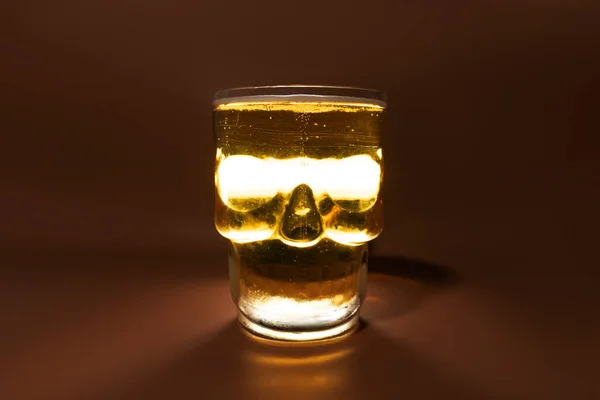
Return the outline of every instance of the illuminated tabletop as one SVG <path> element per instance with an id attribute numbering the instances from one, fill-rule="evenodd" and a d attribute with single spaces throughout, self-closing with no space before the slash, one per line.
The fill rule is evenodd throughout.
<path id="1" fill-rule="evenodd" d="M 593 350 L 585 340 L 578 347 L 562 345 L 560 335 L 538 336 L 539 324 L 506 307 L 499 294 L 447 272 L 406 260 L 373 260 L 373 269 L 385 272 L 370 274 L 368 297 L 362 311 L 363 323 L 358 331 L 343 340 L 315 346 L 275 346 L 250 338 L 240 330 L 230 298 L 224 255 L 184 254 L 43 255 L 31 260 L 9 262 L 2 272 L 2 362 L 0 366 L 0 391 L 2 399 L 255 399 L 303 399 L 528 398 L 557 398 L 593 391 L 593 369 L 579 364 L 583 374 L 572 372 L 566 365 Z"/>

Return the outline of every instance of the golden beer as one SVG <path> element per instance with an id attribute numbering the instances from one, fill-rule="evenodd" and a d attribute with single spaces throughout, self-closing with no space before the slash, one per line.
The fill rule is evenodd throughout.
<path id="1" fill-rule="evenodd" d="M 314 340 L 339 335 L 353 328 L 358 323 L 358 310 L 366 292 L 367 242 L 378 236 L 383 226 L 380 186 L 382 178 L 382 154 L 380 139 L 385 105 L 378 92 L 347 88 L 311 87 L 285 87 L 234 89 L 217 96 L 214 105 L 214 126 L 217 144 L 215 176 L 216 191 L 215 224 L 220 234 L 230 240 L 229 272 L 232 296 L 238 307 L 240 321 L 250 331 L 263 336 L 285 340 Z"/>

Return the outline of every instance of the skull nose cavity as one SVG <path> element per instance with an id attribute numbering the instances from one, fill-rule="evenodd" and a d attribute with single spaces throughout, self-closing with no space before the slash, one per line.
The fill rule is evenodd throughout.
<path id="1" fill-rule="evenodd" d="M 312 191 L 309 186 L 305 184 L 301 184 L 294 189 L 291 195 L 282 218 L 280 229 L 281 236 L 289 241 L 300 242 L 308 242 L 316 239 L 321 235 L 323 230 L 321 219 Z"/>

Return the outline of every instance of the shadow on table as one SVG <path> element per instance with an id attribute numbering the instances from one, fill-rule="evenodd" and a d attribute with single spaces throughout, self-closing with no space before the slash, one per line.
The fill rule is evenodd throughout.
<path id="1" fill-rule="evenodd" d="M 440 286 L 450 285 L 458 282 L 459 278 L 456 272 L 449 267 L 427 261 L 403 257 L 377 256 L 372 256 L 369 260 L 369 271 L 372 272 L 395 276 L 413 280 L 424 284 Z"/>
<path id="2" fill-rule="evenodd" d="M 371 257 L 369 263 L 369 282 L 367 296 L 361 308 L 361 315 L 370 320 L 384 320 L 402 315 L 415 310 L 437 292 L 444 290 L 458 283 L 459 279 L 457 274 L 449 267 L 425 261 L 401 257 Z"/>

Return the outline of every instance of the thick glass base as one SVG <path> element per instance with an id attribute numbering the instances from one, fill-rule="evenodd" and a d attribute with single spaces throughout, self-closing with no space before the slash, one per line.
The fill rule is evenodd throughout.
<path id="1" fill-rule="evenodd" d="M 255 334 L 268 338 L 291 341 L 312 341 L 341 335 L 357 325 L 359 308 L 365 296 L 367 275 L 367 245 L 348 246 L 325 240 L 306 248 L 291 247 L 277 240 L 243 244 L 231 243 L 229 264 L 232 297 L 238 308 L 239 320 L 244 327 Z"/>
<path id="2" fill-rule="evenodd" d="M 351 332 L 358 327 L 359 319 L 358 311 L 349 318 L 338 325 L 320 330 L 303 331 L 299 330 L 282 330 L 258 324 L 245 316 L 242 312 L 238 312 L 238 319 L 242 326 L 253 334 L 265 338 L 284 341 L 302 342 L 323 340 L 337 337 Z"/>

